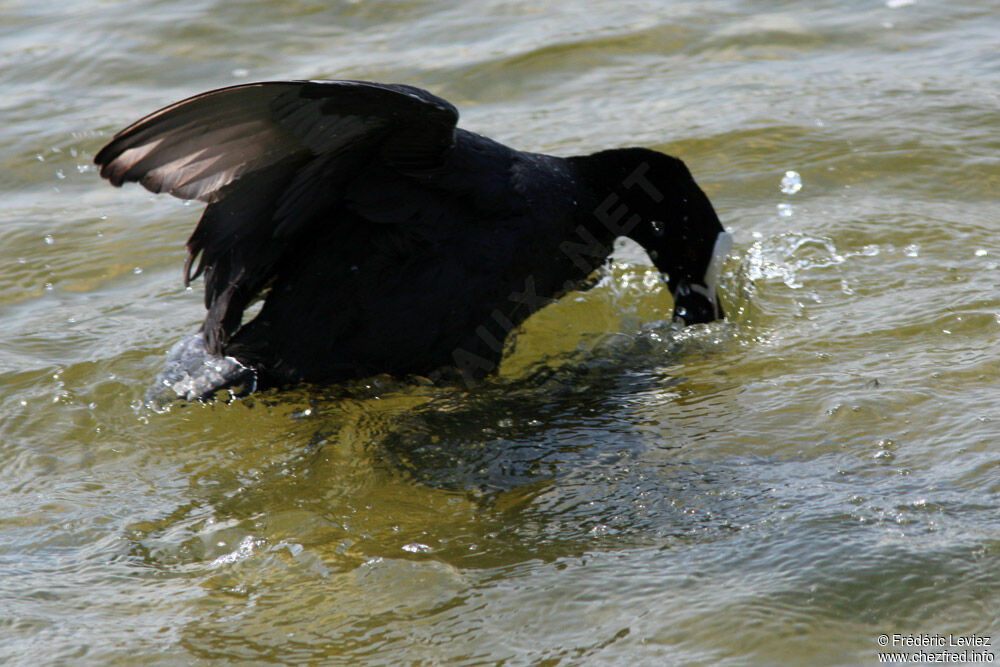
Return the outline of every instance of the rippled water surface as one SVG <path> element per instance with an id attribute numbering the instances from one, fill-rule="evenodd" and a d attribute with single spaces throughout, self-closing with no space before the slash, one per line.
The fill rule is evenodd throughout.
<path id="1" fill-rule="evenodd" d="M 875 662 L 881 633 L 990 636 L 1000 645 L 1000 232 L 1000 7 L 996 2 L 908 0 L 509 3 L 496 1 L 200 2 L 0 2 L 0 660 L 15 664 L 281 662 L 397 664 L 854 664 Z M 428 88 L 460 107 L 463 126 L 522 148 L 565 155 L 636 143 L 685 159 L 737 239 L 721 287 L 729 321 L 677 332 L 665 320 L 671 306 L 640 250 L 622 245 L 594 288 L 543 310 L 520 331 L 498 377 L 470 391 L 381 378 L 350 386 L 264 394 L 234 404 L 190 405 L 159 414 L 135 408 L 170 343 L 199 326 L 201 290 L 181 287 L 183 244 L 201 209 L 133 187 L 114 191 L 90 167 L 93 154 L 119 128 L 157 107 L 212 87 L 251 80 L 324 77 L 402 81 Z"/>

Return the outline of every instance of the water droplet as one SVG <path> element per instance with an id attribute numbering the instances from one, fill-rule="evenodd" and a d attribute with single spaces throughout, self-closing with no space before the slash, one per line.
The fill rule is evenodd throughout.
<path id="1" fill-rule="evenodd" d="M 56 171 L 56 177 L 61 180 L 65 179 L 66 177 L 62 169 L 60 169 Z"/>
<path id="2" fill-rule="evenodd" d="M 975 251 L 975 256 L 980 257 L 987 256 L 989 253 L 988 249 L 980 248 Z"/>
<path id="3" fill-rule="evenodd" d="M 786 194 L 794 194 L 801 190 L 802 186 L 802 181 L 798 172 L 791 170 L 785 172 L 784 176 L 781 181 L 781 191 Z"/>
<path id="4" fill-rule="evenodd" d="M 663 236 L 665 232 L 665 224 L 661 221 L 655 220 L 651 222 L 651 226 L 654 233 L 658 236 Z"/>
<path id="5" fill-rule="evenodd" d="M 44 238 L 44 242 L 48 245 L 50 245 L 54 244 L 54 237 L 51 235 L 46 235 Z"/>
<path id="6" fill-rule="evenodd" d="M 780 203 L 777 205 L 777 209 L 779 216 L 784 217 L 791 217 L 794 211 L 792 205 L 785 203 Z"/>
<path id="7" fill-rule="evenodd" d="M 140 267 L 134 267 L 133 272 L 133 273 L 137 275 L 142 273 L 143 271 L 144 270 Z"/>
<path id="8" fill-rule="evenodd" d="M 428 553 L 432 551 L 431 547 L 425 544 L 417 543 L 411 543 L 403 546 L 402 549 L 410 553 Z"/>

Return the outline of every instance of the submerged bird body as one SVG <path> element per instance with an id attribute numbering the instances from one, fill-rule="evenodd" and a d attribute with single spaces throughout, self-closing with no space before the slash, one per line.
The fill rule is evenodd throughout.
<path id="1" fill-rule="evenodd" d="M 627 235 L 641 244 L 668 278 L 678 315 L 689 324 L 722 317 L 715 291 L 719 261 L 728 239 L 708 200 L 680 160 L 646 149 L 618 149 L 570 159 L 522 152 L 456 127 L 457 111 L 447 102 L 415 87 L 360 82 L 272 82 L 211 91 L 156 112 L 119 133 L 94 159 L 114 185 L 137 180 L 151 190 L 209 203 L 188 245 L 187 281 L 204 273 L 208 314 L 200 334 L 177 345 L 158 384 L 165 392 L 198 399 L 228 385 L 279 386 L 303 381 L 326 383 L 386 372 L 399 375 L 457 371 L 466 377 L 482 376 L 499 365 L 504 336 L 544 304 L 582 283 L 609 256 L 614 238 Z M 265 301 L 255 318 L 242 322 L 245 309 L 262 294 Z"/>

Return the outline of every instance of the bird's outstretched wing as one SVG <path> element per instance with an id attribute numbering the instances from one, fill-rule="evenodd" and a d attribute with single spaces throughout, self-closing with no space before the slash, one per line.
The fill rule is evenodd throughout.
<path id="1" fill-rule="evenodd" d="M 289 240 L 305 228 L 319 210 L 343 199 L 345 184 L 371 159 L 401 171 L 429 168 L 441 163 L 454 142 L 458 112 L 450 103 L 421 89 L 405 85 L 350 81 L 281 81 L 240 85 L 203 93 L 156 111 L 119 132 L 94 158 L 102 176 L 116 186 L 135 181 L 154 192 L 167 192 L 183 199 L 196 199 L 210 204 L 188 243 L 186 282 L 205 272 L 207 316 L 204 329 L 209 350 L 218 352 L 239 325 L 243 310 L 268 281 Z M 201 255 L 194 271 L 191 264 Z"/>

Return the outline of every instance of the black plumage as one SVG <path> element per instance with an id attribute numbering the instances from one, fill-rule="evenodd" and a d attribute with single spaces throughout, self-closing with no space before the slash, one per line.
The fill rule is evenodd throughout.
<path id="1" fill-rule="evenodd" d="M 728 239 L 709 201 L 680 160 L 645 148 L 612 149 L 587 156 L 563 158 L 518 151 L 457 127 L 458 112 L 450 103 L 416 87 L 355 81 L 292 81 L 249 84 L 207 92 L 159 110 L 118 133 L 95 157 L 102 176 L 115 185 L 138 181 L 148 189 L 209 204 L 189 241 L 185 281 L 204 275 L 207 314 L 200 336 L 178 343 L 158 384 L 191 399 L 239 382 L 268 387 L 304 381 L 327 383 L 379 373 L 427 375 L 457 370 L 468 378 L 487 374 L 499 363 L 504 335 L 544 304 L 580 283 L 609 256 L 614 237 L 628 235 L 644 247 L 668 280 L 678 316 L 688 324 L 722 317 L 715 290 L 719 259 Z M 262 294 L 265 302 L 255 318 L 243 323 L 244 310 Z"/>

